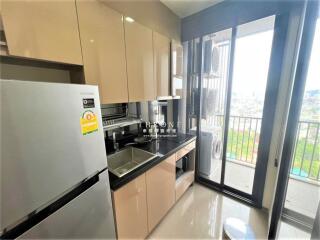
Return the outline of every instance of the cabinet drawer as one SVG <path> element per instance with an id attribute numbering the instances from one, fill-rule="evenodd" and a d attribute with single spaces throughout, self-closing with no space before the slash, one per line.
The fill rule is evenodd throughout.
<path id="1" fill-rule="evenodd" d="M 176 183 L 175 189 L 176 201 L 180 198 L 190 185 L 193 183 L 194 179 L 194 171 L 189 171 L 180 177 Z"/>
<path id="2" fill-rule="evenodd" d="M 176 157 L 176 161 L 178 160 L 188 153 L 195 148 L 196 141 L 194 141 L 190 143 L 189 144 L 178 151 L 177 150 Z"/>

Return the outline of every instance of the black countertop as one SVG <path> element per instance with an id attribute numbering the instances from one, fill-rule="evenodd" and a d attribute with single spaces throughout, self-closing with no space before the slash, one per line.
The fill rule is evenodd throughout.
<path id="1" fill-rule="evenodd" d="M 185 134 L 179 134 L 175 137 L 161 138 L 158 140 L 154 140 L 144 145 L 134 145 L 134 147 L 150 152 L 157 155 L 157 157 L 150 161 L 135 169 L 124 176 L 119 178 L 115 175 L 109 171 L 109 176 L 110 186 L 112 190 L 116 190 L 132 180 L 139 176 L 171 155 L 180 149 L 196 139 L 196 136 Z"/>

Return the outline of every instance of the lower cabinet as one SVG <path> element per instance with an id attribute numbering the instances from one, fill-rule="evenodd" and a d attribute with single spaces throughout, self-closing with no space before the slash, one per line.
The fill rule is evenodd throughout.
<path id="1" fill-rule="evenodd" d="M 189 171 L 182 176 L 176 181 L 175 190 L 175 200 L 177 201 L 194 181 L 194 171 Z"/>
<path id="2" fill-rule="evenodd" d="M 175 201 L 175 154 L 171 156 L 146 172 L 147 199 L 148 215 L 148 227 L 150 233 L 154 228 L 161 220 L 172 206 L 174 205 Z"/>
<path id="3" fill-rule="evenodd" d="M 113 192 L 113 196 L 114 210 L 116 220 L 117 232 L 118 239 L 126 239 L 130 238 L 137 239 L 141 239 L 145 238 L 148 234 L 147 206 L 146 189 L 146 174 L 144 173 L 124 186 L 117 190 Z"/>
<path id="4" fill-rule="evenodd" d="M 195 146 L 195 142 L 193 142 L 180 150 L 181 154 L 175 153 L 150 169 L 146 172 L 112 193 L 114 211 L 114 215 L 116 219 L 116 226 L 118 239 L 130 238 L 135 239 L 139 239 L 146 238 L 148 235 L 158 224 L 164 217 L 170 209 L 183 194 L 192 183 L 194 180 L 194 160 L 195 154 L 193 150 Z M 188 163 L 188 171 L 186 172 L 176 180 L 176 165 L 177 155 L 182 156 L 182 154 L 190 154 L 192 163 Z"/>

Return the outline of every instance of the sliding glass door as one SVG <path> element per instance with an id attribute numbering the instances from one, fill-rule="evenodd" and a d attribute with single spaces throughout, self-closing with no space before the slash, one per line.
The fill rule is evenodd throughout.
<path id="1" fill-rule="evenodd" d="M 233 74 L 232 84 L 229 122 L 225 175 L 225 179 L 224 184 L 249 194 L 252 193 L 259 143 L 266 90 L 272 45 L 275 15 L 271 17 L 260 19 L 237 27 L 235 46 Z"/>
<path id="2" fill-rule="evenodd" d="M 211 180 L 217 183 L 220 183 L 222 170 L 222 154 L 224 137 L 225 125 L 226 103 L 228 78 L 229 62 L 230 55 L 232 30 L 228 29 L 223 31 L 208 35 L 203 38 L 203 68 L 201 94 L 201 111 L 200 122 L 201 128 L 200 133 L 200 159 L 198 167 L 198 173 L 203 177 Z"/>
<path id="3" fill-rule="evenodd" d="M 261 206 L 262 196 L 261 191 L 264 187 L 266 164 L 267 159 L 261 157 L 261 151 L 268 152 L 269 146 L 265 145 L 261 146 L 261 139 L 267 140 L 270 136 L 262 132 L 273 120 L 272 114 L 265 116 L 266 108 L 275 108 L 275 103 L 270 100 L 271 96 L 270 91 L 276 89 L 275 83 L 269 80 L 272 63 L 272 51 L 276 44 L 274 34 L 276 16 L 270 16 L 228 29 L 204 36 L 202 40 L 202 62 L 201 89 L 199 121 L 199 139 L 200 145 L 198 169 L 199 181 L 228 193 L 235 194 L 256 205 Z M 277 57 L 282 58 L 281 51 Z M 259 192 L 259 198 L 254 195 Z"/>
<path id="4" fill-rule="evenodd" d="M 320 200 L 320 144 L 319 140 L 320 130 L 320 71 L 320 18 L 317 21 L 307 76 L 300 114 L 292 156 L 287 191 L 284 208 L 285 217 L 297 218 L 306 225 L 312 226 Z"/>
<path id="5" fill-rule="evenodd" d="M 320 5 L 318 1 L 306 1 L 304 5 L 302 18 L 301 37 L 297 51 L 297 62 L 295 70 L 293 88 L 285 134 L 284 143 L 282 152 L 274 203 L 272 210 L 268 239 L 274 239 L 278 236 L 284 238 L 297 238 L 299 237 L 315 239 L 319 238 L 320 183 L 320 146 L 319 142 L 320 132 L 320 83 L 319 79 L 320 73 Z"/>

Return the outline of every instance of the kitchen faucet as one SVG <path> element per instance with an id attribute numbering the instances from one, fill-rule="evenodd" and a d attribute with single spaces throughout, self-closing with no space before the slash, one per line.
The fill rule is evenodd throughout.
<path id="1" fill-rule="evenodd" d="M 115 151 L 118 151 L 119 149 L 119 143 L 116 142 L 116 131 L 113 131 L 112 135 L 113 141 L 113 147 Z"/>

